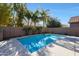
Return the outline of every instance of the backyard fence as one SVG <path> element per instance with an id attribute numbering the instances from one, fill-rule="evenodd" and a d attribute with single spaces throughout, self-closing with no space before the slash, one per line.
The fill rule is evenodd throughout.
<path id="1" fill-rule="evenodd" d="M 49 28 L 47 29 L 53 32 L 51 33 L 62 34 L 75 36 L 79 36 L 79 28 Z"/>
<path id="2" fill-rule="evenodd" d="M 17 37 L 26 35 L 25 34 L 25 33 L 22 28 L 16 28 L 12 27 L 8 27 L 3 29 L 3 34 L 4 38 Z"/>
<path id="3" fill-rule="evenodd" d="M 3 40 L 3 31 L 4 30 L 0 29 L 0 41 Z"/>
<path id="4" fill-rule="evenodd" d="M 7 38 L 17 37 L 24 36 L 26 35 L 25 30 L 24 32 L 23 28 L 19 28 L 9 27 L 5 27 L 7 28 L 0 29 L 0 40 L 4 40 L 3 39 L 5 40 Z M 68 35 L 79 36 L 79 28 L 46 28 L 48 29 L 44 29 L 39 32 L 42 33 L 49 33 L 62 34 Z M 38 34 L 40 33 L 35 33 Z"/>
<path id="5" fill-rule="evenodd" d="M 10 27 L 5 27 L 7 28 L 3 28 L 1 32 L 0 30 L 0 40 L 10 38 L 14 37 L 25 36 L 25 33 L 22 28 L 18 28 Z M 2 37 L 3 37 L 3 38 L 2 39 Z"/>

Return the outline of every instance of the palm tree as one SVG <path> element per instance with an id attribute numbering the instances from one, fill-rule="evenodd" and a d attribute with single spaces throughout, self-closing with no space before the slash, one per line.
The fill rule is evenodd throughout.
<path id="1" fill-rule="evenodd" d="M 16 25 L 17 27 L 22 27 L 23 26 L 23 20 L 25 20 L 25 12 L 26 12 L 26 8 L 25 8 L 26 7 L 25 4 L 18 4 L 18 3 L 15 3 L 13 8 L 14 8 L 14 11 L 15 13 L 14 16 L 15 18 L 14 18 L 16 22 Z M 17 15 L 15 16 L 15 15 Z M 18 16 L 16 17 L 16 16 Z"/>
<path id="2" fill-rule="evenodd" d="M 36 23 L 40 21 L 39 18 L 39 14 L 40 14 L 38 10 L 36 10 L 36 11 L 32 13 L 32 19 L 31 17 L 32 21 L 33 23 L 34 21 L 34 26 L 36 26 Z"/>
<path id="3" fill-rule="evenodd" d="M 31 11 L 27 9 L 26 12 L 25 17 L 26 17 L 28 22 L 27 23 L 28 27 L 30 25 L 30 21 L 32 17 L 32 12 Z"/>
<path id="4" fill-rule="evenodd" d="M 39 13 L 41 13 L 41 19 L 43 22 L 43 28 L 47 23 L 48 19 L 49 21 L 48 11 L 50 10 L 43 10 Z"/>
<path id="5" fill-rule="evenodd" d="M 8 26 L 9 22 L 10 22 L 11 12 L 11 4 L 5 4 L 1 3 L 0 6 L 0 26 Z"/>

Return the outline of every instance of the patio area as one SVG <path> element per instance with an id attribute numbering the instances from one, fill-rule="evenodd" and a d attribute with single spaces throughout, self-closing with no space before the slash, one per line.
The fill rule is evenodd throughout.
<path id="1" fill-rule="evenodd" d="M 22 44 L 20 42 L 16 40 L 16 38 L 14 38 L 6 41 L 2 41 L 2 42 L 0 42 L 0 56 L 79 56 L 79 41 L 78 42 L 79 38 L 75 38 L 73 37 L 73 38 L 69 38 L 69 39 L 68 38 L 65 38 L 64 40 L 58 40 L 58 41 L 56 41 L 56 43 L 53 44 L 52 42 L 52 43 L 40 49 L 38 51 L 31 53 L 25 47 L 24 48 Z M 77 41 L 77 42 L 74 42 L 73 40 Z M 71 39 L 71 40 L 70 39 Z"/>

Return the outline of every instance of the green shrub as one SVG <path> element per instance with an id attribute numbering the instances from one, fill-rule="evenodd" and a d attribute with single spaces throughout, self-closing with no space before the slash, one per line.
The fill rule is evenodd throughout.
<path id="1" fill-rule="evenodd" d="M 36 31 L 39 33 L 41 33 L 43 28 L 44 27 L 36 27 Z"/>
<path id="2" fill-rule="evenodd" d="M 29 26 L 23 28 L 27 35 L 28 34 L 37 34 L 41 32 L 42 28 L 43 27 L 34 27 L 32 26 L 28 27 Z"/>

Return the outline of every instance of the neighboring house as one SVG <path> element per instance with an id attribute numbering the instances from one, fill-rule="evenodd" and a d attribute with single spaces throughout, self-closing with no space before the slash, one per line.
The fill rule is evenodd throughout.
<path id="1" fill-rule="evenodd" d="M 70 24 L 70 28 L 79 28 L 79 16 L 73 16 L 75 17 L 71 17 L 69 22 Z"/>

